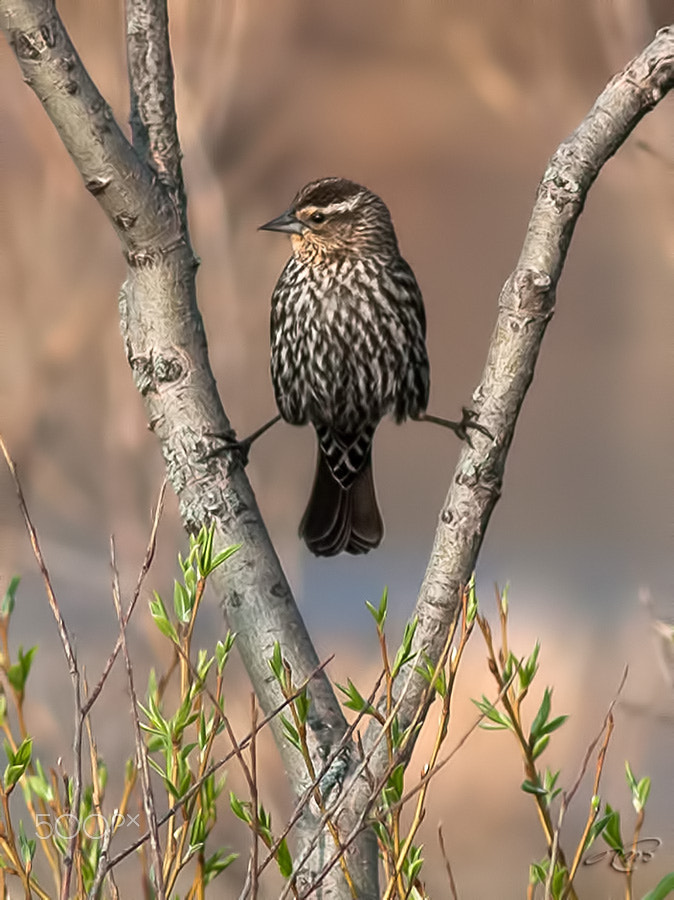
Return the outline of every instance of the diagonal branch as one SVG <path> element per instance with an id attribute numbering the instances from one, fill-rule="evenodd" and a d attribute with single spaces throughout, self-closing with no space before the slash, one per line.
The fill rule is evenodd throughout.
<path id="1" fill-rule="evenodd" d="M 4 0 L 0 5 L 0 25 L 14 51 L 26 82 L 35 92 L 58 131 L 63 143 L 83 178 L 86 186 L 112 222 L 127 255 L 132 255 L 149 243 L 164 251 L 181 240 L 179 219 L 165 191 L 131 146 L 113 117 L 110 109 L 87 73 L 65 29 L 52 0 L 21 0 L 15 3 Z"/>
<path id="2" fill-rule="evenodd" d="M 220 545 L 242 544 L 225 576 L 217 571 L 212 578 L 262 708 L 268 713 L 283 700 L 275 681 L 269 677 L 268 662 L 277 640 L 298 681 L 306 679 L 318 666 L 318 659 L 262 521 L 250 484 L 237 456 L 226 448 L 231 428 L 221 404 L 210 368 L 202 322 L 197 308 L 194 280 L 196 266 L 186 228 L 174 112 L 162 121 L 167 102 L 172 109 L 172 80 L 165 5 L 129 1 L 129 60 L 134 100 L 134 134 L 137 150 L 128 143 L 80 61 L 51 0 L 0 0 L 0 24 L 14 49 L 25 78 L 41 100 L 89 188 L 114 224 L 130 267 L 120 298 L 121 325 L 128 359 L 165 459 L 168 477 L 178 497 L 185 527 L 193 532 L 214 519 Z M 323 671 L 310 684 L 311 709 L 308 726 L 317 768 L 344 734 L 347 723 Z M 302 758 L 284 738 L 281 723 L 274 719 L 271 724 L 293 789 L 299 796 L 309 780 Z M 363 839 L 364 877 L 376 880 L 376 847 L 371 839 Z M 309 839 L 317 823 L 309 807 L 298 826 L 301 841 Z M 148 61 L 156 66 L 157 84 L 148 82 Z M 375 893 L 370 883 L 361 890 L 363 897 Z"/>
<path id="3" fill-rule="evenodd" d="M 30 516 L 16 468 L 1 435 L 0 438 L 0 451 L 4 457 L 16 490 L 19 505 L 30 540 L 36 562 L 42 576 L 49 605 L 54 617 L 68 667 L 73 689 L 75 712 L 75 718 L 73 740 L 73 768 L 71 808 L 74 812 L 75 817 L 79 816 L 82 793 L 82 746 L 84 717 L 82 711 L 82 677 L 71 638 L 55 593 L 34 525 Z M 67 834 L 63 874 L 60 889 L 60 900 L 68 900 L 78 839 L 78 829 Z"/>
<path id="4" fill-rule="evenodd" d="M 242 545 L 225 574 L 220 569 L 211 577 L 263 711 L 270 713 L 283 699 L 276 681 L 269 677 L 268 663 L 277 640 L 298 682 L 307 679 L 319 662 L 259 512 L 256 500 L 238 455 L 231 450 L 232 430 L 221 403 L 209 363 L 203 325 L 196 303 L 195 279 L 196 267 L 185 222 L 173 99 L 170 53 L 164 0 L 129 0 L 129 62 L 135 102 L 134 115 L 135 149 L 127 140 L 80 61 L 52 0 L 0 0 L 0 26 L 13 48 L 27 84 L 36 92 L 84 179 L 117 231 L 128 263 L 127 278 L 120 295 L 121 328 L 127 357 L 151 427 L 160 441 L 169 480 L 178 497 L 184 526 L 193 532 L 214 521 L 219 546 Z M 310 683 L 309 745 L 317 768 L 346 731 L 346 723 L 326 675 L 322 671 Z M 274 718 L 272 727 L 292 788 L 299 796 L 310 781 L 300 754 L 285 740 L 281 723 Z M 297 832 L 311 834 L 316 819 L 307 807 Z M 375 847 L 371 840 L 365 855 L 376 878 Z M 375 893 L 370 887 L 363 887 L 363 897 Z"/>
<path id="5" fill-rule="evenodd" d="M 114 539 L 110 539 L 111 562 L 113 577 L 113 601 L 119 624 L 122 647 L 131 702 L 131 710 L 133 722 L 137 763 L 141 776 L 143 803 L 149 827 L 152 864 L 153 886 L 158 900 L 166 900 L 166 893 L 162 867 L 162 856 L 156 809 L 151 781 L 148 748 L 143 738 L 138 710 L 139 704 L 135 684 L 135 679 L 128 649 L 117 566 Z"/>
<path id="6" fill-rule="evenodd" d="M 674 86 L 674 26 L 660 30 L 651 44 L 608 84 L 578 128 L 559 147 L 549 161 L 541 181 L 518 264 L 501 290 L 497 321 L 482 379 L 472 396 L 475 411 L 494 439 L 475 432 L 472 446 L 464 444 L 437 526 L 434 545 L 414 611 L 418 621 L 413 647 L 423 649 L 433 664 L 439 657 L 465 585 L 469 582 L 492 511 L 500 495 L 506 460 L 522 404 L 530 384 L 546 327 L 554 312 L 556 290 L 574 230 L 588 192 L 601 169 L 641 120 Z M 417 708 L 427 684 L 421 676 L 413 677 L 401 708 L 401 727 L 405 728 Z M 385 754 L 379 752 L 372 767 L 378 776 L 386 768 Z M 379 726 L 373 721 L 365 738 L 366 749 L 374 742 Z M 355 793 L 350 802 L 357 808 L 364 802 Z"/>

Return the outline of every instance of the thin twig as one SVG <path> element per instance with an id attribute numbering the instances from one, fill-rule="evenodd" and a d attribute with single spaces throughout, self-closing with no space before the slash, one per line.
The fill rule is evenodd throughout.
<path id="1" fill-rule="evenodd" d="M 246 875 L 242 889 L 239 895 L 238 900 L 247 900 L 250 891 L 252 876 L 252 855 L 249 859 L 247 867 Z"/>
<path id="2" fill-rule="evenodd" d="M 34 555 L 42 576 L 50 608 L 55 619 L 59 636 L 66 659 L 73 688 L 75 711 L 75 720 L 73 740 L 73 782 L 72 805 L 75 816 L 79 815 L 79 810 L 81 795 L 83 718 L 80 674 L 75 653 L 71 641 L 66 624 L 60 609 L 40 546 L 36 530 L 31 519 L 14 462 L 1 435 L 0 436 L 0 447 L 10 472 L 15 488 L 20 508 L 30 540 Z M 78 829 L 68 836 L 64 861 L 64 869 L 60 895 L 61 900 L 65 900 L 69 897 L 71 879 L 77 845 Z"/>
<path id="3" fill-rule="evenodd" d="M 458 894 L 450 863 L 445 847 L 441 821 L 439 822 L 437 827 L 439 844 L 445 867 L 448 878 L 452 900 L 458 900 Z"/>
<path id="4" fill-rule="evenodd" d="M 320 784 L 336 760 L 348 745 L 355 730 L 373 703 L 384 676 L 383 670 L 376 680 L 375 684 L 364 706 L 342 736 L 339 742 L 333 749 L 314 779 L 303 792 L 285 826 L 259 868 L 258 875 L 262 873 L 267 866 L 274 858 L 281 844 L 301 816 L 302 812 L 313 796 L 316 786 Z"/>
<path id="5" fill-rule="evenodd" d="M 328 867 L 324 866 L 319 876 L 319 880 L 312 883 L 308 890 L 310 892 L 321 883 L 323 879 L 333 867 L 339 861 L 362 828 L 362 823 L 377 799 L 380 793 L 396 763 L 395 759 L 385 770 L 385 776 L 376 785 L 358 820 L 360 824 L 356 833 L 351 832 L 351 841 L 340 841 L 340 847 L 332 857 Z M 313 835 L 300 858 L 295 864 L 295 873 L 287 882 L 278 900 L 284 900 L 295 885 L 296 876 L 303 868 L 321 837 L 322 832 L 329 817 L 336 813 L 341 802 L 341 797 L 337 796 L 331 805 L 327 806 L 317 824 Z M 359 764 L 352 778 L 352 784 L 364 773 L 371 759 L 397 714 L 405 693 L 404 687 L 400 697 L 385 721 L 364 758 Z M 410 666 L 405 687 L 409 684 L 414 673 L 420 652 Z M 307 896 L 306 892 L 301 896 Z"/>
<path id="6" fill-rule="evenodd" d="M 153 859 L 154 877 L 154 886 L 158 900 L 166 900 L 162 868 L 162 859 L 157 818 L 151 781 L 147 750 L 142 735 L 138 710 L 138 700 L 135 687 L 132 665 L 128 652 L 124 622 L 121 606 L 118 569 L 117 570 L 114 539 L 111 539 L 111 563 L 113 575 L 113 600 L 119 623 L 122 648 L 131 700 L 131 707 L 138 764 L 140 768 L 144 804 L 150 832 L 150 846 Z"/>
<path id="7" fill-rule="evenodd" d="M 399 759 L 397 757 L 389 764 L 380 778 L 371 789 L 356 823 L 346 840 L 342 839 L 340 848 L 323 868 L 317 877 L 300 897 L 308 897 L 321 883 L 360 833 L 372 808 L 377 801 Z M 359 765 L 351 780 L 353 784 L 365 773 L 372 758 L 399 711 L 409 686 L 415 673 L 421 651 L 419 650 L 410 664 L 406 680 L 396 703 L 375 737 L 365 756 Z M 435 681 L 451 647 L 451 640 L 447 639 L 442 653 L 433 674 L 426 686 L 426 690 L 419 703 L 416 713 L 407 729 L 408 735 L 407 743 L 411 742 L 418 722 L 425 711 L 433 693 Z M 318 841 L 326 819 L 336 811 L 340 802 L 339 796 L 319 820 L 313 837 L 305 848 L 302 856 L 295 866 L 296 872 L 301 871 Z M 295 882 L 296 874 L 289 880 L 279 899 L 285 900 L 291 885 Z M 393 810 L 402 805 L 404 801 L 400 801 L 389 808 Z M 400 755 L 404 757 L 407 744 L 400 748 Z M 455 615 L 454 628 L 456 623 Z"/>
<path id="8" fill-rule="evenodd" d="M 115 808 L 111 821 L 105 825 L 104 831 L 101 839 L 100 850 L 95 876 L 88 896 L 88 900 L 98 900 L 106 872 L 110 844 L 113 831 L 113 826 L 117 818 L 118 810 Z"/>
<path id="9" fill-rule="evenodd" d="M 248 747 L 253 733 L 249 733 L 238 742 L 238 746 L 223 757 L 210 765 L 204 773 L 190 788 L 179 801 L 172 806 L 158 819 L 157 824 L 159 828 L 173 818 L 198 791 L 207 779 Z M 321 673 L 333 658 L 332 655 L 313 670 L 302 685 L 290 698 L 286 699 L 259 722 L 258 732 L 279 715 L 300 694 L 304 691 L 312 679 Z M 109 861 L 108 870 L 113 868 L 146 843 L 150 837 L 149 829 Z"/>
<path id="10" fill-rule="evenodd" d="M 253 821 L 253 836 L 251 852 L 251 900 L 257 900 L 258 884 L 258 878 L 259 828 L 258 823 L 259 809 L 257 775 L 257 745 L 256 741 L 257 731 L 257 709 L 255 692 L 251 692 L 251 722 L 250 761 L 251 779 L 252 783 L 251 798 Z"/>
<path id="11" fill-rule="evenodd" d="M 462 604 L 463 613 L 461 637 L 454 660 L 450 665 L 450 677 L 447 681 L 442 704 L 442 710 L 433 748 L 425 769 L 425 773 L 433 771 L 436 766 L 439 753 L 446 736 L 450 713 L 451 699 L 454 680 L 452 673 L 456 672 L 473 629 L 474 621 L 468 624 L 466 616 L 467 606 L 467 595 L 464 590 Z M 414 814 L 408 830 L 407 836 L 401 847 L 397 847 L 394 872 L 382 899 L 389 900 L 397 880 L 399 893 L 404 897 L 409 894 L 413 885 L 411 880 L 405 893 L 402 889 L 402 869 L 417 832 L 425 816 L 425 802 L 428 786 L 428 782 L 421 787 L 418 795 Z M 451 648 L 455 630 L 455 626 L 450 632 L 446 645 L 429 683 L 432 688 L 440 674 L 444 670 Z M 394 814 L 397 820 L 403 805 L 396 808 Z"/>
<path id="12" fill-rule="evenodd" d="M 413 789 L 406 793 L 394 806 L 402 806 L 406 803 L 457 754 L 480 724 L 485 718 L 485 714 L 481 713 L 457 743 L 450 753 L 438 763 L 434 770 L 425 774 Z M 342 840 L 342 853 L 346 851 L 361 832 L 372 808 L 376 802 L 390 775 L 390 771 L 386 771 L 374 788 L 356 822 L 348 836 Z M 304 900 L 312 894 L 320 885 L 329 872 L 338 861 L 338 856 L 334 855 L 323 868 L 317 877 L 300 897 L 300 900 Z M 494 700 L 495 705 L 501 698 L 502 692 Z M 281 895 L 280 900 L 284 900 L 285 893 Z M 505 690 L 509 686 L 510 682 L 504 688 Z"/>
<path id="13" fill-rule="evenodd" d="M 611 738 L 614 726 L 613 712 L 627 679 L 628 669 L 626 665 L 614 696 L 609 706 L 601 727 L 597 735 L 591 742 L 586 751 L 577 777 L 569 791 L 564 793 L 560 806 L 560 814 L 557 831 L 561 831 L 563 820 L 567 810 L 587 770 L 590 759 L 603 734 L 604 738 L 602 745 L 598 753 L 593 786 L 592 797 L 599 797 L 599 786 L 609 742 Z M 591 804 L 583 832 L 577 846 L 576 852 L 568 876 L 568 884 L 562 896 L 562 900 L 568 895 L 585 850 L 589 833 L 600 809 L 594 809 Z"/>
<path id="14" fill-rule="evenodd" d="M 359 835 L 372 808 L 377 801 L 393 770 L 398 763 L 398 759 L 391 760 L 378 782 L 371 783 L 372 776 L 368 769 L 369 763 L 403 703 L 407 691 L 415 674 L 419 656 L 420 649 L 409 665 L 408 675 L 395 705 L 385 720 L 353 777 L 353 782 L 367 772 L 371 791 L 356 823 L 346 840 L 342 840 L 340 849 L 323 868 L 319 874 L 302 896 L 307 897 L 319 886 L 330 871 Z M 435 682 L 449 654 L 457 623 L 459 610 L 457 610 L 443 648 L 433 673 L 420 700 L 408 728 L 408 744 L 413 740 L 416 726 L 423 715 L 435 690 Z M 324 816 L 317 826 L 314 837 L 305 850 L 304 856 L 296 865 L 296 871 L 301 870 L 314 846 L 322 829 Z M 407 798 L 404 798 L 389 808 L 392 812 L 402 807 Z M 326 812 L 327 817 L 337 805 L 338 800 Z M 287 895 L 287 885 L 280 899 L 284 900 Z M 399 752 L 404 756 L 406 747 L 402 747 Z M 420 783 L 416 788 L 420 790 L 424 783 Z M 408 795 L 413 796 L 416 790 Z M 293 878 L 289 883 L 295 883 Z"/>
<path id="15" fill-rule="evenodd" d="M 566 806 L 568 807 L 585 775 L 591 758 L 594 751 L 602 736 L 607 728 L 614 709 L 619 699 L 627 679 L 629 672 L 628 666 L 625 666 L 619 683 L 612 700 L 608 708 L 601 727 L 599 731 L 588 747 L 585 754 L 578 774 L 574 782 L 569 790 L 565 795 Z"/>
<path id="16" fill-rule="evenodd" d="M 161 485 L 155 509 L 149 540 L 133 594 L 123 618 L 123 626 L 126 628 L 139 598 L 142 586 L 151 566 L 155 553 L 158 528 L 163 510 L 167 483 L 165 478 Z M 83 707 L 83 716 L 87 715 L 98 698 L 122 646 L 122 636 L 120 632 L 113 650 L 106 662 L 99 680 L 93 689 Z"/>

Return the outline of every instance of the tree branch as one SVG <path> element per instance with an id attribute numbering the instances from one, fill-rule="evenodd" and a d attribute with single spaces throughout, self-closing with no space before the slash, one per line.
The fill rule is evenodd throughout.
<path id="1" fill-rule="evenodd" d="M 574 230 L 588 192 L 602 167 L 624 142 L 641 119 L 674 87 L 674 26 L 660 30 L 651 44 L 609 83 L 579 127 L 559 147 L 549 161 L 541 181 L 518 264 L 501 291 L 497 321 L 482 379 L 473 395 L 473 408 L 494 439 L 472 432 L 473 447 L 464 443 L 450 488 L 442 508 L 429 562 L 415 608 L 418 623 L 412 648 L 422 648 L 434 664 L 440 656 L 464 586 L 471 577 L 492 511 L 500 496 L 506 460 L 520 410 L 532 378 L 545 330 L 554 312 L 556 288 Z M 427 685 L 422 676 L 413 677 L 401 707 L 401 729 L 411 720 Z M 363 742 L 367 749 L 375 739 L 379 726 L 373 720 Z M 373 769 L 378 776 L 387 764 L 381 751 L 373 762 Z M 359 808 L 363 801 L 353 793 L 351 804 Z"/>
<path id="2" fill-rule="evenodd" d="M 156 171 L 162 183 L 167 187 L 180 214 L 183 231 L 187 234 L 186 199 L 183 181 L 174 94 L 174 76 L 168 34 L 168 16 L 166 0 L 126 0 L 127 56 L 130 90 L 130 120 L 133 144 L 140 157 Z"/>
<path id="3" fill-rule="evenodd" d="M 122 243 L 129 268 L 120 297 L 121 328 L 128 360 L 144 402 L 150 426 L 160 441 L 169 480 L 178 496 L 183 523 L 189 532 L 215 520 L 218 545 L 242 544 L 240 551 L 211 577 L 264 713 L 268 713 L 284 699 L 267 666 L 277 640 L 297 682 L 302 682 L 318 667 L 318 659 L 260 515 L 251 487 L 237 454 L 229 448 L 233 432 L 220 402 L 209 363 L 203 325 L 196 303 L 195 280 L 196 265 L 181 208 L 184 203 L 173 106 L 172 75 L 164 0 L 128 0 L 129 61 L 132 83 L 135 150 L 127 140 L 80 61 L 51 0 L 0 0 L 0 26 L 11 44 L 28 85 L 36 92 L 90 190 L 113 223 Z M 326 675 L 322 671 L 310 682 L 309 744 L 317 769 L 345 732 L 346 723 Z M 284 738 L 281 723 L 275 719 L 271 725 L 293 790 L 299 796 L 310 780 L 301 756 Z M 376 847 L 365 839 L 361 853 L 369 882 L 358 886 L 361 897 L 376 896 Z M 298 829 L 300 842 L 311 837 L 316 818 L 308 807 Z"/>

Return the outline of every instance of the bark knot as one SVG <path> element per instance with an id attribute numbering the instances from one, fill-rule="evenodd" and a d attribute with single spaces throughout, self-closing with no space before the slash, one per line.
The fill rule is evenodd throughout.
<path id="1" fill-rule="evenodd" d="M 53 47 L 56 41 L 55 34 L 53 30 L 49 24 L 43 24 L 40 28 L 34 31 L 14 31 L 11 35 L 10 41 L 15 50 L 16 54 L 19 59 L 24 59 L 37 60 L 45 50 Z"/>

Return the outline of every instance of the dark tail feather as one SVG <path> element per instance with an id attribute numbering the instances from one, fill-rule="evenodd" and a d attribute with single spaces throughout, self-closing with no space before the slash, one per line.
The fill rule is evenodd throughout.
<path id="1" fill-rule="evenodd" d="M 379 545 L 383 536 L 383 523 L 377 504 L 371 463 L 369 459 L 349 487 L 343 488 L 331 473 L 323 454 L 319 448 L 316 474 L 310 499 L 300 525 L 299 532 L 311 552 L 318 556 L 332 556 L 344 551 L 354 554 L 363 554 Z"/>

